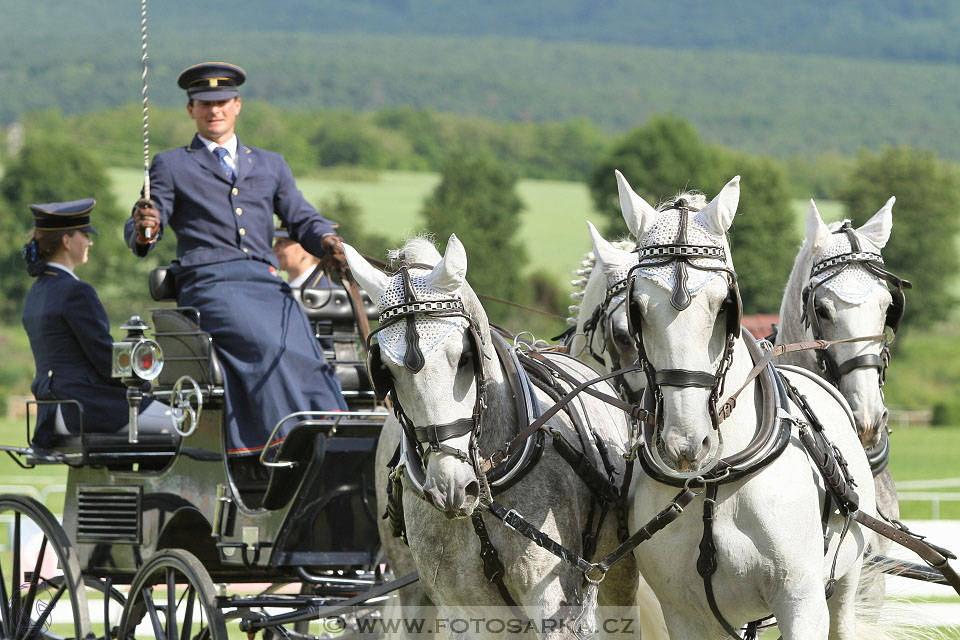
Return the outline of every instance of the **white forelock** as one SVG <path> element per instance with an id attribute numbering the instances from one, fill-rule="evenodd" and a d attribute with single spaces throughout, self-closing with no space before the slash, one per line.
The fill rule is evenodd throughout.
<path id="1" fill-rule="evenodd" d="M 415 320 L 420 349 L 424 357 L 436 349 L 453 331 L 466 329 L 469 321 L 463 317 L 437 317 L 417 316 Z M 397 365 L 403 364 L 406 348 L 406 323 L 412 320 L 408 317 L 389 326 L 378 333 L 378 339 L 381 351 Z M 458 296 L 430 288 L 426 282 L 432 270 L 414 267 L 409 269 L 409 278 L 417 300 L 457 300 Z M 404 288 L 401 273 L 391 277 L 378 303 L 378 310 L 381 314 L 386 309 L 404 303 Z"/>

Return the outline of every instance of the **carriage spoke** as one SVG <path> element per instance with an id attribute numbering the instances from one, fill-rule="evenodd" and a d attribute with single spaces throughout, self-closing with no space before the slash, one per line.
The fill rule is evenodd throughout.
<path id="1" fill-rule="evenodd" d="M 10 602 L 8 598 L 6 584 L 2 566 L 0 566 L 0 629 L 2 629 L 3 637 L 6 638 L 12 637 L 10 632 L 12 621 L 10 618 L 11 614 Z"/>
<path id="2" fill-rule="evenodd" d="M 195 597 L 195 590 L 191 584 L 188 588 L 185 596 L 186 600 L 186 609 L 184 613 L 183 629 L 180 635 L 180 640 L 191 640 L 192 620 Z"/>
<path id="3" fill-rule="evenodd" d="M 104 637 L 103 635 L 104 640 L 109 640 L 111 636 L 110 619 L 109 615 L 110 603 L 110 596 L 112 585 L 112 577 L 107 576 L 104 583 Z"/>
<path id="4" fill-rule="evenodd" d="M 176 597 L 176 585 L 174 572 L 173 568 L 167 568 L 167 586 L 168 605 L 167 614 L 167 631 L 166 636 L 167 640 L 178 640 L 176 613 L 178 604 Z"/>
<path id="5" fill-rule="evenodd" d="M 32 626 L 36 629 L 40 629 L 44 624 L 59 600 L 66 591 L 67 587 L 66 581 L 64 581 L 57 590 L 46 605 L 41 615 Z"/>
<path id="6" fill-rule="evenodd" d="M 29 587 L 26 600 L 21 609 L 26 622 L 29 627 L 23 631 L 31 635 L 40 627 L 35 627 L 30 620 L 30 618 L 41 574 L 42 565 L 46 550 L 47 542 L 46 536 L 44 535 L 40 548 L 34 570 L 30 578 Z"/>
<path id="7" fill-rule="evenodd" d="M 153 627 L 155 638 L 159 639 L 165 636 L 162 624 L 160 620 L 157 608 L 153 600 L 152 593 L 152 588 L 147 587 L 142 590 L 141 594 Z"/>

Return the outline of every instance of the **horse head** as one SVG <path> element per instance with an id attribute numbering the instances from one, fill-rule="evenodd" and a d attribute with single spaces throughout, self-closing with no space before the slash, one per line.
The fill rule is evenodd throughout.
<path id="1" fill-rule="evenodd" d="M 430 241 L 414 238 L 395 254 L 402 266 L 394 275 L 387 275 L 372 266 L 350 246 L 345 245 L 346 257 L 353 275 L 376 303 L 380 312 L 380 326 L 377 331 L 379 358 L 378 386 L 387 384 L 408 437 L 422 453 L 425 473 L 424 497 L 450 519 L 470 516 L 478 503 L 480 486 L 470 458 L 481 407 L 485 360 L 490 358 L 489 326 L 484 313 L 465 279 L 467 264 L 464 247 L 455 235 L 451 235 L 442 259 Z"/>
<path id="2" fill-rule="evenodd" d="M 806 222 L 806 239 L 797 261 L 804 261 L 806 284 L 801 295 L 803 306 L 801 318 L 814 339 L 831 341 L 856 337 L 883 336 L 888 327 L 896 332 L 903 309 L 903 291 L 909 284 L 885 270 L 880 252 L 887 243 L 892 229 L 892 207 L 896 198 L 892 198 L 863 226 L 853 230 L 849 220 L 825 225 L 815 204 L 811 199 Z M 837 386 L 852 408 L 859 436 L 864 447 L 877 446 L 889 419 L 882 392 L 883 377 L 889 358 L 888 341 L 884 338 L 867 341 L 841 343 L 816 353 L 822 375 Z M 889 290 L 888 282 L 896 287 Z"/>
<path id="3" fill-rule="evenodd" d="M 635 247 L 635 241 L 606 242 L 593 225 L 587 222 L 595 249 L 584 263 L 590 268 L 584 273 L 587 277 L 580 299 L 575 337 L 571 344 L 571 353 L 593 366 L 599 365 L 606 372 L 614 371 L 637 362 L 639 355 L 629 329 L 626 300 L 627 274 L 632 266 L 637 263 L 636 253 L 629 250 Z M 622 397 L 638 403 L 646 386 L 642 371 L 624 373 L 615 382 Z M 605 250 L 602 254 L 595 246 L 602 241 Z"/>
<path id="4" fill-rule="evenodd" d="M 697 193 L 685 193 L 657 210 L 633 191 L 621 173 L 617 172 L 622 212 L 629 229 L 637 239 L 636 262 L 629 270 L 627 295 L 629 324 L 647 380 L 647 393 L 652 395 L 657 415 L 657 442 L 647 446 L 659 446 L 667 461 L 679 472 L 697 472 L 710 460 L 717 460 L 721 449 L 716 405 L 726 369 L 730 364 L 735 336 L 739 336 L 740 308 L 738 290 L 725 234 L 732 222 L 739 200 L 739 176 L 730 181 L 711 203 Z M 601 262 L 608 265 L 623 264 L 626 257 L 594 233 L 595 248 Z"/>

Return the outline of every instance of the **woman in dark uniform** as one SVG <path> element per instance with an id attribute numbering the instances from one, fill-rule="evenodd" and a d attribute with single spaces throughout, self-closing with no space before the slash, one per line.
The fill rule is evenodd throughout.
<path id="1" fill-rule="evenodd" d="M 129 413 L 125 386 L 111 375 L 112 339 L 107 315 L 93 287 L 77 278 L 73 272 L 74 268 L 87 262 L 89 248 L 93 243 L 90 236 L 99 234 L 90 223 L 90 213 L 95 203 L 93 198 L 68 202 L 30 205 L 35 221 L 34 238 L 22 249 L 28 272 L 36 280 L 28 292 L 22 317 L 23 325 L 28 334 L 36 365 L 36 376 L 30 389 L 38 400 L 77 400 L 83 406 L 82 417 L 75 403 L 39 405 L 34 443 L 38 446 L 49 446 L 53 434 L 79 434 L 82 427 L 84 433 L 121 431 L 127 424 Z M 167 405 L 144 398 L 140 406 L 139 429 L 143 432 L 159 432 L 173 428 Z"/>

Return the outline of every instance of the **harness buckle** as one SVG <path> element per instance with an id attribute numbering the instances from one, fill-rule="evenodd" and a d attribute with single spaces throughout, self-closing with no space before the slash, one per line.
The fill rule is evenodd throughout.
<path id="1" fill-rule="evenodd" d="M 511 508 L 504 514 L 503 521 L 508 528 L 513 530 L 519 532 L 516 526 L 515 526 L 508 521 L 511 515 L 515 518 L 519 519 L 523 519 L 523 516 L 515 508 Z"/>

